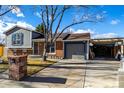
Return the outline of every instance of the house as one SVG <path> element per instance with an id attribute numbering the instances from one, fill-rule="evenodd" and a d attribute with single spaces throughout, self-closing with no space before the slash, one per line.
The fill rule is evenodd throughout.
<path id="1" fill-rule="evenodd" d="M 9 55 L 13 55 L 14 53 L 15 51 L 17 55 L 22 54 L 24 52 L 26 52 L 28 54 L 32 54 L 32 50 L 33 52 L 32 47 L 33 49 L 32 44 L 32 40 L 38 38 L 44 38 L 43 34 L 39 33 L 23 27 L 19 26 L 15 26 L 11 28 L 5 32 L 3 33 L 6 35 L 5 42 L 6 40 L 5 44 L 6 42 L 5 46 L 6 45 L 5 49 L 7 53 L 4 54 Z"/>
<path id="2" fill-rule="evenodd" d="M 2 44 L 0 44 L 0 57 L 3 56 L 4 52 L 3 54 L 4 50 L 4 45 Z"/>
<path id="3" fill-rule="evenodd" d="M 15 26 L 3 33 L 6 35 L 6 51 L 7 51 L 6 55 L 13 55 L 15 53 L 17 54 L 21 54 L 25 53 L 29 55 L 43 55 L 44 43 L 44 35 L 38 32 L 34 31 L 31 30 L 23 27 L 17 26 Z M 51 57 L 60 58 L 65 58 L 69 59 L 73 58 L 73 56 L 81 57 L 85 57 L 87 60 L 89 57 L 89 49 L 90 33 L 71 34 L 68 33 L 65 33 L 61 34 L 54 44 L 50 45 L 48 43 L 47 55 Z"/>

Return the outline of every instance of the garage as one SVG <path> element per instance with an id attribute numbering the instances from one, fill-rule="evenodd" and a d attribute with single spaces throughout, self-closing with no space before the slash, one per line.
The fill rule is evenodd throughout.
<path id="1" fill-rule="evenodd" d="M 81 42 L 65 42 L 64 45 L 64 58 L 68 59 L 72 59 L 72 55 L 85 56 L 85 48 L 86 44 L 85 43 L 80 41 Z"/>

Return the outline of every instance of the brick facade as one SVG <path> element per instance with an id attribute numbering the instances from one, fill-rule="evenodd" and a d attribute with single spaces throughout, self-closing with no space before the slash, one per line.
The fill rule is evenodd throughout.
<path id="1" fill-rule="evenodd" d="M 61 41 L 57 41 L 56 44 L 56 56 L 59 57 L 63 58 L 64 56 L 63 51 L 64 53 L 63 48 L 63 42 Z"/>
<path id="2" fill-rule="evenodd" d="M 39 42 L 38 46 L 39 48 L 39 54 L 42 55 L 43 55 L 44 46 L 44 42 Z"/>
<path id="3" fill-rule="evenodd" d="M 32 54 L 32 49 L 8 49 L 8 55 L 7 53 L 8 57 L 10 55 L 14 55 L 14 50 L 16 50 L 16 55 L 28 54 L 26 55 Z"/>

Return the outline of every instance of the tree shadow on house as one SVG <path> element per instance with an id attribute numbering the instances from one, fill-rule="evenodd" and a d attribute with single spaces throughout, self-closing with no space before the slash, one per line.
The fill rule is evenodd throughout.
<path id="1" fill-rule="evenodd" d="M 24 78 L 20 81 L 33 82 L 46 83 L 52 83 L 65 84 L 67 80 L 66 78 L 52 77 L 26 77 Z"/>

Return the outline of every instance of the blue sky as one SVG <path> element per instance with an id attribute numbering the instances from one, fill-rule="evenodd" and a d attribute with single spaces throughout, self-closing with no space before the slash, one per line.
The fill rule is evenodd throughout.
<path id="1" fill-rule="evenodd" d="M 72 31 L 78 33 L 91 32 L 92 36 L 92 38 L 111 37 L 124 37 L 124 6 L 99 6 L 100 8 L 104 13 L 105 18 L 103 22 L 95 23 L 86 23 L 69 28 Z M 33 29 L 35 29 L 36 26 L 41 23 L 40 10 L 39 6 L 28 6 L 24 5 L 26 6 L 20 6 L 20 8 L 17 12 L 13 11 L 0 18 L 0 31 L 1 37 L 3 36 L 2 33 L 8 29 L 15 25 L 19 25 Z M 66 12 L 60 29 L 64 27 L 65 25 L 70 23 L 72 20 L 72 15 L 74 15 L 76 10 L 72 9 L 70 11 Z M 77 14 L 75 15 L 80 15 L 80 12 Z"/>

